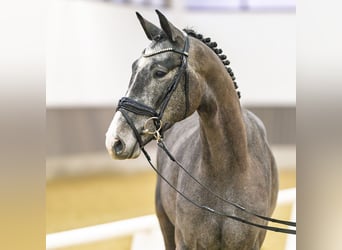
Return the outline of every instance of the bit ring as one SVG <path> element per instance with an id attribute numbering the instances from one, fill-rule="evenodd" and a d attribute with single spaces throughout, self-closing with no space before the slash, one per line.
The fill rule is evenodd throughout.
<path id="1" fill-rule="evenodd" d="M 145 134 L 153 135 L 157 138 L 160 138 L 160 131 L 163 125 L 162 119 L 161 121 L 158 117 L 151 117 L 147 119 L 144 124 L 142 133 Z M 159 128 L 155 127 L 157 128 L 153 131 L 152 131 L 147 128 L 147 126 L 150 121 L 158 121 L 159 123 Z"/>

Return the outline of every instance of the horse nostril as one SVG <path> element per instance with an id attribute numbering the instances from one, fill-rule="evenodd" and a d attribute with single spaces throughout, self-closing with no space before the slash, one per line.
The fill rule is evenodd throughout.
<path id="1" fill-rule="evenodd" d="M 119 155 L 122 154 L 124 149 L 124 145 L 120 139 L 116 139 L 113 146 L 114 152 L 117 154 L 115 155 Z"/>

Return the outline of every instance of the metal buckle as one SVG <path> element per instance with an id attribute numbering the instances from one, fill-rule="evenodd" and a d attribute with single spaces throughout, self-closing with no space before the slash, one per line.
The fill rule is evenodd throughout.
<path id="1" fill-rule="evenodd" d="M 147 119 L 144 124 L 142 134 L 144 134 L 153 135 L 154 137 L 158 142 L 162 140 L 162 135 L 161 137 L 160 131 L 163 125 L 162 120 L 161 120 L 157 117 L 151 117 Z M 154 130 L 150 130 L 148 127 L 147 129 L 148 123 L 151 121 L 157 121 L 159 122 L 159 128 L 155 127 L 157 128 Z M 155 125 L 157 124 L 154 122 L 154 126 Z"/>

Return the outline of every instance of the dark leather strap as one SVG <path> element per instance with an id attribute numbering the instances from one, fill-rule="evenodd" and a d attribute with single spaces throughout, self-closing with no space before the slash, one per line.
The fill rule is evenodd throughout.
<path id="1" fill-rule="evenodd" d="M 190 107 L 189 98 L 189 76 L 187 70 L 184 75 L 185 77 L 184 91 L 185 101 L 185 107 L 184 118 L 186 118 L 189 112 L 189 105 Z"/>
<path id="2" fill-rule="evenodd" d="M 143 143 L 141 139 L 140 133 L 139 133 L 134 124 L 132 120 L 128 115 L 126 110 L 125 110 L 121 108 L 117 109 L 121 112 L 128 124 L 132 129 L 135 136 L 138 142 L 140 147 L 142 147 Z"/>
<path id="3" fill-rule="evenodd" d="M 238 221 L 242 223 L 261 228 L 267 230 L 281 233 L 290 234 L 296 234 L 296 230 L 283 228 L 276 227 L 264 225 L 248 221 L 239 217 L 226 214 L 204 205 L 202 205 L 194 201 L 188 197 L 183 193 L 180 191 L 162 175 L 160 171 L 155 167 L 151 161 L 151 158 L 145 149 L 144 148 L 143 152 L 150 165 L 153 169 L 169 186 L 190 203 L 199 208 L 207 211 L 216 215 L 222 216 L 225 217 Z"/>
<path id="4" fill-rule="evenodd" d="M 180 162 L 178 162 L 168 149 L 163 141 L 158 141 L 157 144 L 167 155 L 170 159 L 171 160 L 177 164 L 186 174 L 198 184 L 211 194 L 222 201 L 234 206 L 235 207 L 251 215 L 255 216 L 264 220 L 274 222 L 274 223 L 286 225 L 296 227 L 296 222 L 281 220 L 263 216 L 257 214 L 248 210 L 242 206 L 238 204 L 225 199 L 215 193 L 206 186 L 200 182 L 194 177 L 192 175 L 188 170 L 186 170 Z"/>
<path id="5" fill-rule="evenodd" d="M 170 100 L 172 95 L 176 89 L 180 80 L 181 76 L 183 75 L 186 70 L 187 62 L 187 57 L 183 56 L 182 61 L 182 63 L 171 84 L 170 84 L 168 88 L 165 96 L 161 105 L 160 106 L 159 116 L 158 116 L 160 120 L 162 119 L 163 115 L 168 104 Z"/>
<path id="6" fill-rule="evenodd" d="M 142 103 L 136 101 L 132 99 L 127 97 L 124 97 L 120 99 L 118 105 L 118 109 L 123 109 L 138 115 L 143 115 L 151 117 L 158 117 L 158 113 L 152 108 Z"/>

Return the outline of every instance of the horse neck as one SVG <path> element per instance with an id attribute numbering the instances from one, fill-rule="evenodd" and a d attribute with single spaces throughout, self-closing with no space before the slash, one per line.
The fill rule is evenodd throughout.
<path id="1" fill-rule="evenodd" d="M 200 125 L 202 144 L 202 161 L 205 167 L 209 167 L 210 171 L 216 170 L 221 174 L 223 170 L 230 171 L 244 171 L 247 165 L 247 142 L 246 131 L 242 116 L 240 104 L 232 81 L 221 62 L 211 69 L 209 68 L 205 77 L 206 83 L 204 94 L 198 111 L 200 118 Z"/>

